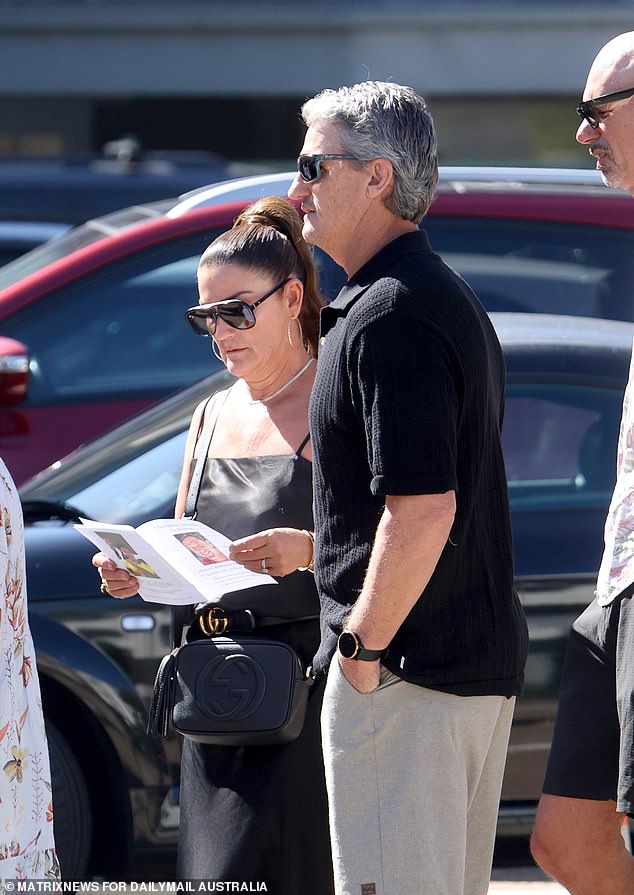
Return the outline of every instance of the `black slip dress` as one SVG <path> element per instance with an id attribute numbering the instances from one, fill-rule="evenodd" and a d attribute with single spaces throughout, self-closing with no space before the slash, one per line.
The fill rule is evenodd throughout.
<path id="1" fill-rule="evenodd" d="M 281 746 L 215 747 L 184 739 L 181 769 L 181 816 L 178 861 L 178 878 L 265 883 L 268 895 L 330 895 L 334 893 L 319 719 L 325 680 L 322 676 L 311 688 L 305 725 L 299 739 Z M 280 525 L 312 530 L 312 465 L 300 455 L 308 436 L 294 454 L 239 458 L 207 458 L 197 505 L 197 519 L 234 539 Z M 320 641 L 318 599 L 312 574 L 298 571 L 279 579 L 276 586 L 261 586 L 224 595 L 222 605 L 229 609 L 249 608 L 256 617 L 283 619 L 281 623 L 256 628 L 256 634 L 290 643 L 309 667 Z M 193 624 L 187 639 L 202 635 Z"/>

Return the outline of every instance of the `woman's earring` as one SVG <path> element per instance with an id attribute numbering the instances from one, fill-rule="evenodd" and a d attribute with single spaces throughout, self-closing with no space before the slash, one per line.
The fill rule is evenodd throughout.
<path id="1" fill-rule="evenodd" d="M 299 317 L 295 318 L 289 318 L 287 330 L 289 345 L 293 348 L 292 331 L 292 325 L 293 321 L 296 321 L 299 327 L 300 343 L 308 353 L 308 349 L 304 340 L 303 330 L 300 318 Z"/>
<path id="2" fill-rule="evenodd" d="M 304 338 L 303 330 L 300 318 L 298 316 L 297 320 L 300 336 L 300 342 L 308 354 L 310 352 Z"/>
<path id="3" fill-rule="evenodd" d="M 217 359 L 222 363 L 224 363 L 219 347 L 214 337 L 211 337 L 212 343 L 212 352 Z"/>

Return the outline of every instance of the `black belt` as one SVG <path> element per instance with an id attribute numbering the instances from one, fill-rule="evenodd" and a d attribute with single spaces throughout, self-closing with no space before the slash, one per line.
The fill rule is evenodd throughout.
<path id="1" fill-rule="evenodd" d="M 251 632 L 258 627 L 288 624 L 309 619 L 294 619 L 274 617 L 255 616 L 252 611 L 247 609 L 237 610 L 227 610 L 220 606 L 215 605 L 210 607 L 204 607 L 196 612 L 195 622 L 203 635 L 207 637 L 220 636 L 232 633 L 246 633 Z"/>

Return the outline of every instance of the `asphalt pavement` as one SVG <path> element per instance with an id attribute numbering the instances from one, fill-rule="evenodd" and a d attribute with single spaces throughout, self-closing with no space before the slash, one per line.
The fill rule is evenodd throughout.
<path id="1" fill-rule="evenodd" d="M 489 895 L 564 895 L 568 891 L 557 883 L 549 879 L 535 864 L 530 853 L 527 839 L 498 839 L 496 843 Z"/>
<path id="2" fill-rule="evenodd" d="M 564 895 L 568 891 L 559 884 L 551 880 L 533 864 L 528 864 L 521 866 L 497 867 L 493 868 L 489 890 L 489 895 Z"/>
<path id="3" fill-rule="evenodd" d="M 492 881 L 489 890 L 489 895 L 564 895 L 568 891 L 555 882 L 534 880 L 535 881 Z"/>

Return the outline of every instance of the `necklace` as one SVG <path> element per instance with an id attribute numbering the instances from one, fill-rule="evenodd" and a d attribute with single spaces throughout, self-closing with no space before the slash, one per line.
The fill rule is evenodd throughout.
<path id="1" fill-rule="evenodd" d="M 250 400 L 249 404 L 266 403 L 279 395 L 300 377 L 309 367 L 314 362 L 314 358 L 310 357 L 304 366 L 296 373 L 283 385 L 273 393 L 264 397 Z"/>

